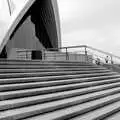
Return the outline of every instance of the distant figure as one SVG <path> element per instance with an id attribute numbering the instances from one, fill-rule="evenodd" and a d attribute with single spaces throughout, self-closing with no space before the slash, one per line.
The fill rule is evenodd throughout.
<path id="1" fill-rule="evenodd" d="M 105 61 L 108 65 L 109 58 L 107 57 L 109 56 L 106 56 Z"/>
<path id="2" fill-rule="evenodd" d="M 95 61 L 97 65 L 100 65 L 100 59 L 98 57 L 96 61 Z"/>

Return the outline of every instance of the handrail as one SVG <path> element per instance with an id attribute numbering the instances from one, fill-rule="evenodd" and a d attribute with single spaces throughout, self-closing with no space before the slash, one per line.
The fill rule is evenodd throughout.
<path id="1" fill-rule="evenodd" d="M 120 59 L 120 57 L 108 52 L 103 51 L 99 49 L 94 48 L 90 46 L 85 45 L 82 45 L 78 46 L 69 46 L 57 48 L 50 48 L 46 50 L 58 50 L 63 49 L 76 48 L 81 48 L 90 49 L 94 51 L 96 51 L 100 53 L 104 54 L 111 57 L 116 57 L 114 58 Z"/>
<path id="2" fill-rule="evenodd" d="M 97 52 L 104 55 L 109 56 L 110 56 L 111 60 L 109 60 L 107 61 L 111 61 L 111 64 L 113 62 L 112 60 L 114 58 L 118 59 L 120 62 L 120 57 L 108 52 L 103 51 L 99 49 L 94 48 L 86 45 L 80 45 L 78 46 L 70 46 L 55 48 L 49 48 L 40 50 L 41 52 L 42 50 L 44 54 L 46 50 L 47 51 L 58 51 L 66 49 L 65 50 L 66 55 L 67 57 L 70 52 L 71 51 L 68 51 L 69 49 L 74 48 L 84 48 L 84 54 L 87 56 L 89 52 L 89 50 L 92 50 L 94 52 L 90 55 L 96 56 L 98 56 L 98 58 L 100 58 L 101 60 L 101 58 L 105 60 L 105 57 L 101 56 L 98 54 L 96 55 L 95 52 Z M 25 52 L 23 51 L 30 52 L 34 50 L 35 49 L 30 50 L 32 49 L 29 49 L 25 50 L 17 50 L 17 52 Z M 115 62 L 116 62 L 118 61 L 113 61 Z"/>
<path id="3" fill-rule="evenodd" d="M 81 45 L 77 46 L 69 46 L 65 47 L 53 48 L 49 48 L 45 50 L 56 50 L 64 49 L 68 48 L 66 49 L 75 48 L 86 48 L 88 46 L 84 45 Z"/>
<path id="4" fill-rule="evenodd" d="M 100 50 L 89 46 L 85 46 L 88 48 L 101 53 L 114 57 L 118 58 L 119 60 L 120 58 L 120 57 L 112 54 L 111 53 Z"/>
<path id="5" fill-rule="evenodd" d="M 45 50 L 48 50 L 46 51 L 53 50 L 57 50 L 64 49 L 68 48 L 66 49 L 73 48 L 84 48 L 88 46 L 85 45 L 82 45 L 78 46 L 69 46 L 65 47 L 53 48 L 47 48 L 45 49 L 45 48 L 40 51 Z M 17 52 L 24 52 L 24 50 L 28 52 L 36 50 L 37 49 L 26 49 L 22 50 L 17 50 Z"/>
<path id="6" fill-rule="evenodd" d="M 57 50 L 64 49 L 68 48 L 66 49 L 73 48 L 88 48 L 95 51 L 105 54 L 111 56 L 115 57 L 119 59 L 120 59 L 120 57 L 108 52 L 103 51 L 99 49 L 94 48 L 90 46 L 85 45 L 82 45 L 78 46 L 69 46 L 56 48 L 49 48 L 45 50 Z"/>

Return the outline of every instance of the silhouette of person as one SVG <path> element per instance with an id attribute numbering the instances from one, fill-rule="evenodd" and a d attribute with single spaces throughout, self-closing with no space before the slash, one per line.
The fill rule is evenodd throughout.
<path id="1" fill-rule="evenodd" d="M 108 56 L 106 56 L 105 61 L 107 64 L 109 60 Z"/>

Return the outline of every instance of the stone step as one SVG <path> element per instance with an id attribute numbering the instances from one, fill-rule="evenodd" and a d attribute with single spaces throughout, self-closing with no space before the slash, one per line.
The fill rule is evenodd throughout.
<path id="1" fill-rule="evenodd" d="M 95 100 L 94 100 L 87 102 L 83 100 L 80 100 L 83 98 L 80 96 L 72 98 L 70 98 L 62 100 L 55 101 L 42 104 L 39 104 L 26 107 L 10 110 L 1 112 L 0 119 L 1 120 L 11 119 L 15 120 L 22 119 L 29 117 L 30 117 L 41 114 L 42 115 L 38 118 L 41 120 L 49 119 L 56 120 L 62 120 L 69 119 L 73 117 L 75 117 L 79 115 L 84 115 L 84 114 L 103 107 L 114 104 L 115 102 L 118 106 L 118 101 L 120 105 L 120 93 L 118 94 L 112 95 L 102 98 Z M 30 119 L 34 119 L 35 120 L 34 118 L 30 118 Z"/>
<path id="2" fill-rule="evenodd" d="M 50 62 L 6 62 L 2 61 L 4 62 L 0 62 L 0 65 L 38 65 L 42 66 L 47 65 L 58 65 L 63 66 L 67 65 L 72 66 L 92 66 L 94 65 L 87 63 L 89 64 L 84 63 L 86 64 L 82 63 L 66 63 L 62 62 L 58 63 L 52 62 L 54 63 Z"/>
<path id="3" fill-rule="evenodd" d="M 93 66 L 93 64 L 85 62 L 72 62 L 68 61 L 70 62 L 58 61 L 0 61 L 0 65 L 43 65 L 41 66 L 46 65 L 64 65 L 62 66 L 67 65 L 74 66 L 72 65 L 77 66 L 79 66 L 77 65 L 82 66 Z"/>
<path id="4" fill-rule="evenodd" d="M 39 65 L 39 66 L 44 66 L 45 65 L 46 66 L 47 65 L 47 66 L 55 65 L 55 66 L 68 66 L 69 65 L 69 66 L 83 66 L 84 67 L 84 66 L 93 66 L 92 64 L 82 64 L 82 63 L 43 63 L 43 62 L 39 62 L 39 63 L 27 63 L 26 61 L 24 64 L 23 62 L 15 63 L 14 62 L 11 63 L 11 62 L 8 62 L 6 63 L 6 62 L 0 62 L 0 67 L 1 65 L 26 65 L 27 66 L 31 65 L 31 66 L 38 66 Z M 94 65 L 94 66 L 96 66 Z"/>
<path id="5" fill-rule="evenodd" d="M 101 70 L 106 70 L 108 69 L 100 68 L 88 68 L 90 69 L 86 68 L 70 68 L 72 69 L 68 68 L 56 68 L 50 69 L 52 68 L 49 68 L 45 69 L 0 69 L 0 73 L 26 73 L 30 72 L 28 73 L 35 72 L 49 72 L 53 71 L 51 72 L 58 71 L 88 71 L 88 70 L 92 71 L 93 70 L 98 70 L 96 71 Z M 109 69 L 109 71 L 110 71 L 110 70 Z"/>
<path id="6" fill-rule="evenodd" d="M 103 119 L 99 119 L 101 118 L 97 116 L 100 116 L 98 115 L 103 116 L 104 114 L 108 114 L 112 110 L 118 109 L 120 106 L 120 98 L 118 94 L 118 97 L 114 96 L 116 97 L 112 96 L 109 96 L 107 100 L 103 101 L 104 99 L 100 101 L 97 102 L 99 103 L 97 104 L 94 105 L 95 101 L 93 104 L 93 102 L 89 102 L 93 105 L 92 106 L 88 106 L 87 108 L 87 104 L 85 109 L 83 105 L 83 109 L 84 110 L 77 108 L 81 106 L 77 106 L 76 108 L 78 110 L 72 110 L 72 112 L 69 112 L 60 116 L 59 114 L 60 117 L 54 116 L 54 118 L 50 117 L 53 119 L 51 120 L 65 120 L 69 119 L 74 120 L 104 120 L 104 117 Z M 40 119 L 44 118 L 44 120 L 49 120 L 45 118 L 52 116 L 53 114 L 52 115 L 48 114 L 48 117 L 46 114 L 46 116 L 44 115 L 39 117 L 37 116 L 35 117 Z M 32 118 L 29 119 L 29 118 L 25 120 L 29 120 L 33 119 L 36 120 L 36 119 L 32 117 Z M 75 109 L 73 108 L 75 107 L 71 108 L 71 109 Z M 67 111 L 63 111 L 61 112 L 65 112 Z M 70 109 L 65 109 L 68 110 Z M 100 103 L 98 102 L 102 102 Z"/>
<path id="7" fill-rule="evenodd" d="M 86 82 L 88 81 L 83 81 L 79 79 L 69 80 L 56 81 L 42 82 L 26 83 L 13 84 L 5 85 L 0 85 L 0 92 L 7 91 L 22 90 L 26 89 L 39 88 L 50 87 L 55 86 L 59 86 L 73 84 L 81 83 L 82 87 L 86 87 L 86 86 L 88 87 L 92 85 L 93 86 L 109 84 L 116 83 L 120 83 L 120 78 L 114 78 L 116 79 L 111 79 L 103 80 L 103 78 L 100 82 L 99 80 L 97 81 L 90 81 Z"/>
<path id="8" fill-rule="evenodd" d="M 118 104 L 116 104 L 108 108 L 107 107 L 107 110 L 106 109 L 103 114 L 98 114 L 100 115 L 93 119 L 96 120 L 100 120 L 107 119 L 108 117 L 108 119 L 114 115 L 117 117 L 116 118 L 116 120 L 119 120 L 118 116 L 116 116 L 116 112 L 117 113 L 119 113 L 120 109 L 120 106 L 118 101 Z M 108 110 L 110 111 L 106 111 Z M 113 118 L 112 117 L 112 119 L 113 119 Z M 115 118 L 114 117 L 114 119 L 115 119 Z"/>
<path id="9" fill-rule="evenodd" d="M 0 69 L 32 69 L 30 68 L 35 69 L 45 69 L 50 68 L 48 69 L 52 68 L 50 69 L 55 68 L 88 68 L 88 69 L 92 68 L 103 69 L 107 69 L 102 67 L 99 68 L 95 66 L 78 66 L 80 65 L 76 66 L 72 66 L 66 65 L 67 66 L 55 65 L 48 65 L 50 66 L 46 65 L 47 66 L 43 65 L 45 66 L 35 65 L 26 65 L 28 66 L 24 65 L 0 65 Z"/>
<path id="10" fill-rule="evenodd" d="M 98 117 L 99 119 L 100 120 L 104 120 L 101 118 L 104 118 L 106 120 L 119 120 L 120 118 L 120 107 L 113 109 L 111 109 L 111 111 L 105 114 Z M 97 118 L 95 119 L 97 120 Z"/>
<path id="11" fill-rule="evenodd" d="M 57 61 L 32 61 L 26 60 L 28 61 L 22 60 L 23 61 L 15 60 L 0 60 L 0 116 L 0 120 L 18 120 L 22 119 L 29 120 L 64 120 L 71 119 L 78 120 L 76 119 L 83 120 L 99 120 L 103 118 L 111 115 L 120 110 L 120 75 L 117 73 L 107 69 L 101 66 L 85 63 L 62 61 L 63 62 Z"/>
<path id="12" fill-rule="evenodd" d="M 103 107 L 99 109 L 95 110 L 91 112 L 85 113 L 87 114 L 82 115 L 72 118 L 69 119 L 71 120 L 119 120 L 120 116 L 120 113 L 116 114 L 116 110 L 118 113 L 118 109 L 120 112 L 120 107 L 116 107 L 120 105 L 120 101 L 113 103 L 109 105 Z M 24 119 L 22 120 L 39 120 L 43 119 L 46 120 L 50 120 L 46 117 L 50 117 L 50 114 L 47 114 L 41 117 L 40 115 L 36 115 L 36 116 Z M 53 119 L 56 120 L 61 120 L 59 119 L 55 118 L 57 119 Z M 66 120 L 65 118 L 64 120 Z"/>
<path id="13" fill-rule="evenodd" d="M 94 65 L 90 63 L 89 62 L 85 62 L 73 61 L 71 61 L 67 60 L 69 61 L 65 60 L 66 61 L 52 61 L 38 60 L 8 60 L 2 59 L 4 60 L 0 59 L 0 64 L 4 63 L 2 64 L 6 63 L 7 64 L 42 64 L 40 63 L 47 64 L 74 64 L 87 65 Z"/>
<path id="14" fill-rule="evenodd" d="M 21 107 L 29 106 L 31 105 L 40 104 L 48 102 L 55 101 L 63 99 L 65 99 L 73 97 L 81 96 L 82 99 L 87 102 L 89 101 L 98 99 L 106 97 L 112 95 L 120 93 L 120 88 L 112 88 L 114 89 L 109 89 L 101 91 L 97 91 L 87 94 L 81 94 L 81 92 L 85 89 L 80 90 L 82 89 L 73 90 L 62 92 L 56 93 L 58 94 L 54 93 L 45 95 L 41 95 L 28 97 L 16 99 L 1 101 L 0 104 L 0 111 L 5 110 L 13 109 Z"/>
<path id="15" fill-rule="evenodd" d="M 25 73 L 1 73 L 0 75 L 0 79 L 9 78 L 18 78 L 27 77 L 31 77 L 46 76 L 58 76 L 63 75 L 67 75 L 71 74 L 69 75 L 78 74 L 87 74 L 100 73 L 107 74 L 105 73 L 113 74 L 116 72 L 111 72 L 108 70 L 100 70 L 98 71 L 63 71 L 51 72 L 53 71 L 49 72 L 39 72 Z"/>
<path id="16" fill-rule="evenodd" d="M 109 72 L 107 73 L 101 73 L 85 74 L 81 74 L 65 75 L 55 76 L 51 75 L 53 76 L 49 76 L 37 77 L 39 76 L 35 77 L 31 77 L 19 78 L 12 78 L 0 79 L 0 83 L 1 85 L 8 84 L 12 84 L 23 83 L 36 82 L 40 82 L 55 81 L 60 80 L 60 81 L 64 80 L 73 79 L 82 79 L 81 81 L 85 79 L 95 80 L 95 79 L 97 80 L 102 79 L 106 79 L 110 78 L 110 79 L 114 78 L 112 79 L 116 78 L 120 78 L 120 75 L 119 74 L 115 74 L 113 71 L 113 73 Z"/>
<path id="17" fill-rule="evenodd" d="M 73 85 L 69 84 L 69 85 L 56 86 L 41 88 L 28 89 L 22 90 L 13 91 L 3 92 L 0 93 L 0 100 L 13 99 L 19 98 L 32 96 L 41 95 L 47 94 L 60 92 L 72 90 L 79 89 L 87 88 L 85 89 L 90 88 L 94 88 L 92 87 L 100 88 L 98 87 L 102 88 L 99 90 L 111 89 L 117 87 L 115 88 L 120 87 L 120 83 L 112 83 L 102 84 L 101 82 L 101 85 L 96 83 L 93 84 L 89 83 L 79 83 L 77 84 L 71 84 Z M 87 91 L 87 93 L 92 92 L 94 91 Z M 96 90 L 95 88 L 94 90 Z"/>

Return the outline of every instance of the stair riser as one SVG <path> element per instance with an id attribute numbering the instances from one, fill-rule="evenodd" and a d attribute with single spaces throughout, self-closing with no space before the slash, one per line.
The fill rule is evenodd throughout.
<path id="1" fill-rule="evenodd" d="M 64 116 L 58 117 L 60 118 L 52 119 L 55 120 L 66 120 L 71 119 L 78 116 L 85 114 L 90 112 L 101 108 L 109 105 L 117 102 L 120 101 L 120 98 L 119 97 L 114 99 L 98 104 L 91 107 L 86 108 L 86 109 L 75 112 Z M 99 119 L 98 118 L 98 120 L 99 120 Z"/>
<path id="2" fill-rule="evenodd" d="M 68 69 L 61 68 L 63 69 L 60 68 L 58 69 L 0 69 L 0 73 L 26 73 L 39 72 L 49 72 L 53 71 L 51 72 L 62 71 L 85 71 L 85 72 L 89 70 L 92 71 L 96 71 L 94 70 L 99 71 L 111 71 L 109 70 L 104 69 L 90 68 L 91 69 L 85 68 L 87 69 L 83 68 L 77 68 L 79 69 L 74 68 Z"/>
<path id="3" fill-rule="evenodd" d="M 113 105 L 114 102 L 117 106 L 116 102 L 120 101 L 120 75 L 105 68 L 101 66 L 85 63 L 62 61 L 29 61 L 21 60 L 23 61 L 11 60 L 0 60 L 0 102 L 1 100 L 0 107 L 0 120 L 17 120 L 24 119 L 38 115 L 49 115 L 49 111 L 50 112 L 57 112 L 60 117 L 57 116 L 55 120 L 66 120 L 81 115 L 85 115 L 90 112 L 103 108 L 108 105 Z M 71 110 L 75 109 L 75 111 L 70 111 L 66 113 L 65 109 L 70 107 Z M 85 108 L 81 110 L 82 106 Z M 62 111 L 56 111 L 60 109 Z M 59 114 L 58 112 L 64 112 Z M 50 113 L 51 115 L 55 113 Z M 82 103 L 86 103 L 85 105 Z M 79 105 L 79 109 L 78 106 L 76 106 Z"/>
<path id="4" fill-rule="evenodd" d="M 80 96 L 81 94 L 81 92 L 76 93 L 78 92 L 70 94 L 64 95 L 63 96 L 61 95 L 62 96 L 51 97 L 43 99 L 39 99 L 35 100 L 32 101 L 32 100 L 25 102 L 24 101 L 19 103 L 13 104 L 11 106 L 11 104 L 0 106 L 0 111 L 4 110 L 15 109 L 21 107 L 26 107 L 31 105 L 42 104 L 48 102 L 57 101 L 58 100 L 65 99 L 73 97 Z M 102 98 L 112 95 L 119 94 L 120 93 L 120 89 L 113 91 L 108 93 L 102 94 L 95 96 L 89 98 L 89 97 L 80 101 L 82 101 L 82 103 L 79 101 L 74 102 L 74 105 L 81 104 L 87 102 L 88 102 Z M 73 106 L 73 103 L 72 104 Z"/>
<path id="5" fill-rule="evenodd" d="M 68 71 L 64 72 L 66 71 L 62 72 L 48 72 L 44 73 L 46 72 L 42 73 L 19 73 L 5 74 L 0 74 L 0 79 L 9 78 L 20 78 L 24 77 L 22 78 L 27 77 L 35 77 L 50 76 L 54 76 L 67 75 L 72 74 L 70 75 L 83 74 L 88 74 L 99 73 L 103 73 L 105 74 L 110 71 L 72 71 L 66 72 Z"/>
<path id="6" fill-rule="evenodd" d="M 97 118 L 92 119 L 94 120 L 102 120 L 109 119 L 111 116 L 116 114 L 120 112 L 120 107 L 119 107 L 111 111 L 109 111 L 109 112 L 97 117 Z M 116 119 L 113 120 L 116 120 L 119 118 L 117 116 Z M 112 120 L 112 119 L 111 118 L 111 120 Z"/>
<path id="7" fill-rule="evenodd" d="M 81 89 L 87 87 L 85 86 L 77 85 L 74 86 L 70 87 L 72 86 L 68 87 L 70 86 L 67 87 L 55 89 L 43 90 L 44 91 L 41 90 L 30 92 L 19 93 L 18 95 L 18 93 L 14 94 L 2 95 L 0 96 L 0 100 L 13 99 L 24 97 L 34 96 L 37 95 L 50 94 L 51 93 L 62 92 L 70 90 Z M 120 87 L 120 84 L 116 84 L 118 85 L 111 85 L 107 87 L 103 87 L 100 89 L 99 90 L 103 90 L 115 88 Z M 94 91 L 94 92 L 98 90 L 96 89 L 95 90 L 87 91 L 85 91 L 85 93 L 84 92 L 80 94 L 84 94 L 87 93 L 86 94 L 90 93 Z M 86 86 L 89 87 L 92 87 L 90 86 Z"/>
<path id="8" fill-rule="evenodd" d="M 0 64 L 70 64 L 83 65 L 92 65 L 90 63 L 84 62 L 70 61 L 50 61 L 36 60 L 38 61 L 34 60 L 0 60 Z"/>
<path id="9" fill-rule="evenodd" d="M 11 66 L 18 65 L 23 65 L 30 66 L 28 65 L 36 66 L 40 65 L 38 66 L 52 66 L 50 65 L 57 66 L 55 65 L 62 66 L 92 66 L 94 65 L 86 64 L 72 63 L 40 63 L 42 62 L 38 63 L 30 63 L 24 62 L 26 63 L 19 63 L 21 62 L 17 63 L 11 63 L 7 62 L 9 63 L 1 62 L 0 61 L 0 65 L 13 65 Z"/>
<path id="10" fill-rule="evenodd" d="M 12 116 L 5 117 L 1 119 L 0 120 L 16 120 L 23 119 L 37 115 L 39 115 L 45 113 L 52 112 L 57 110 L 64 109 L 67 107 L 73 106 L 75 105 L 84 103 L 85 102 L 78 101 L 78 103 L 75 102 L 61 105 L 50 107 L 44 109 L 40 109 L 39 111 L 39 109 L 34 111 L 28 112 L 27 111 L 24 113 L 19 114 Z M 82 110 L 75 112 L 72 113 L 64 116 L 62 116 L 58 118 L 54 119 L 55 120 L 65 120 L 73 118 L 79 115 L 83 115 L 94 110 L 97 110 L 98 109 L 106 106 L 117 102 L 120 101 L 120 100 L 119 96 L 118 98 L 112 99 L 105 102 L 103 102 L 99 104 L 95 105 L 91 107 L 86 108 Z"/>
<path id="11" fill-rule="evenodd" d="M 100 69 L 106 69 L 104 68 L 97 68 L 93 66 L 92 67 L 90 66 L 68 66 L 70 65 L 66 66 L 37 66 L 39 65 L 35 66 L 30 66 L 32 65 L 27 66 L 23 65 L 25 66 L 21 65 L 20 66 L 16 65 L 12 66 L 13 65 L 5 65 L 7 66 L 3 65 L 0 65 L 0 69 L 47 69 L 47 68 L 51 69 L 60 68 L 82 68 L 80 69 L 84 68 L 82 69 L 86 68 L 89 69 L 93 68 Z"/>
<path id="12" fill-rule="evenodd" d="M 78 84 L 83 82 L 81 81 L 64 81 L 66 82 L 53 83 L 49 83 L 41 84 L 43 83 L 38 83 L 34 85 L 35 84 L 31 85 L 26 85 L 18 86 L 20 85 L 12 86 L 4 87 L 0 86 L 0 92 L 8 91 L 21 90 L 26 89 L 39 88 L 46 87 L 59 86 L 64 85 L 75 84 L 79 83 Z M 108 84 L 116 83 L 120 83 L 120 79 L 116 80 L 112 80 L 114 79 L 107 81 L 99 81 L 98 83 L 98 81 L 95 83 L 90 84 L 92 83 L 90 83 L 86 85 L 82 85 L 80 88 L 90 87 L 92 84 L 92 86 L 96 86 Z"/>
<path id="13" fill-rule="evenodd" d="M 18 83 L 22 83 L 26 82 L 24 83 L 31 82 L 37 82 L 42 81 L 40 82 L 49 81 L 54 81 L 59 80 L 63 81 L 61 80 L 74 79 L 81 78 L 96 77 L 100 77 L 98 76 L 105 77 L 103 76 L 107 77 L 107 75 L 109 79 L 109 77 L 112 78 L 114 78 L 114 75 L 113 77 L 110 77 L 115 74 L 110 74 L 112 73 L 108 74 L 107 73 L 105 74 L 101 74 L 103 73 L 99 74 L 101 73 L 97 74 L 93 74 L 79 75 L 68 75 L 58 76 L 54 76 L 48 77 L 50 76 L 46 77 L 38 77 L 37 75 L 37 78 L 35 78 L 32 76 L 34 78 L 18 78 L 8 79 L 4 79 L 2 80 L 1 78 L 0 82 L 1 86 L 3 84 L 9 84 Z M 115 79 L 116 78 L 120 77 L 119 75 L 117 76 L 115 76 Z"/>

